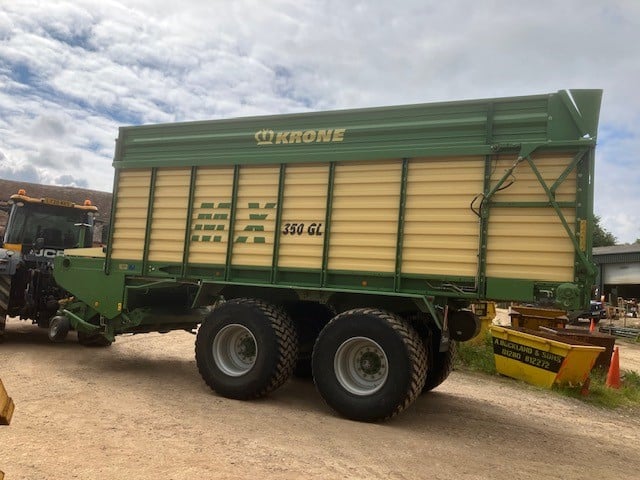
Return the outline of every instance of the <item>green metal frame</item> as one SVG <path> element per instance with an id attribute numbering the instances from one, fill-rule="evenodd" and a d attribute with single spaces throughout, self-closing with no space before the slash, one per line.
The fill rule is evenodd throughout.
<path id="1" fill-rule="evenodd" d="M 190 252 L 190 244 L 192 225 L 193 221 L 194 197 L 197 174 L 197 167 L 192 167 L 190 177 L 189 193 L 187 209 L 187 214 L 184 243 L 184 250 L 182 262 L 181 277 L 186 277 L 187 275 L 189 252 Z"/>
<path id="2" fill-rule="evenodd" d="M 481 295 L 487 295 L 486 262 L 490 211 L 492 207 L 531 208 L 553 208 L 574 247 L 576 259 L 576 276 L 574 280 L 579 283 L 583 289 L 595 278 L 596 271 L 590 255 L 591 249 L 592 223 L 589 212 L 593 212 L 593 186 L 588 180 L 593 169 L 593 148 L 580 148 L 570 163 L 549 188 L 531 156 L 535 150 L 544 150 L 547 145 L 541 145 L 537 148 L 528 144 L 524 155 L 519 155 L 510 168 L 506 170 L 493 187 L 491 187 L 492 157 L 488 155 L 485 160 L 485 182 L 480 211 L 479 261 L 478 277 L 478 288 Z M 548 202 L 502 202 L 493 200 L 494 195 L 501 189 L 521 162 L 526 162 L 533 172 L 548 198 Z M 556 202 L 554 193 L 575 169 L 577 173 L 577 189 L 575 202 Z M 576 224 L 573 231 L 562 212 L 561 208 L 574 208 L 576 212 Z M 507 281 L 500 287 L 506 291 L 521 292 L 523 287 L 514 284 L 512 290 Z M 587 220 L 588 229 L 581 233 L 580 220 Z M 580 235 L 585 236 L 582 247 Z M 533 285 L 535 281 L 526 281 Z M 588 162 L 585 166 L 585 158 Z"/>
<path id="3" fill-rule="evenodd" d="M 285 177 L 286 171 L 286 164 L 281 164 L 279 172 L 279 181 L 277 199 L 277 207 L 274 234 L 274 243 L 272 261 L 272 266 L 273 266 L 271 278 L 271 283 L 275 283 L 278 275 L 278 264 L 281 233 L 280 227 L 281 223 L 283 205 Z"/>
<path id="4" fill-rule="evenodd" d="M 553 192 L 549 189 L 536 166 L 529 156 L 526 159 L 539 182 L 545 191 L 549 199 L 549 203 L 553 208 L 558 216 L 569 238 L 572 242 L 577 256 L 583 268 L 584 268 L 588 275 L 595 276 L 595 268 L 580 247 L 579 240 L 569 225 L 557 202 L 555 200 Z"/>
<path id="5" fill-rule="evenodd" d="M 228 281 L 231 273 L 231 265 L 233 246 L 233 240 L 235 225 L 237 202 L 235 200 L 237 196 L 239 181 L 239 174 L 240 168 L 237 164 L 234 168 L 232 192 L 232 199 L 230 212 L 227 251 L 225 266 L 225 273 L 224 277 L 225 281 Z"/>
<path id="6" fill-rule="evenodd" d="M 155 198 L 155 191 L 157 172 L 157 168 L 152 168 L 151 171 L 150 187 L 148 203 L 145 231 L 144 245 L 142 265 L 142 273 L 148 272 L 149 268 L 148 255 L 149 257 L 149 247 L 151 239 L 151 232 L 153 217 L 153 206 Z"/>
<path id="7" fill-rule="evenodd" d="M 404 231 L 404 225 L 406 205 L 408 168 L 409 159 L 405 158 L 402 160 L 401 183 L 400 200 L 399 204 L 398 223 L 396 245 L 396 257 L 394 283 L 394 291 L 400 292 L 402 272 L 401 274 Z"/>
<path id="8" fill-rule="evenodd" d="M 113 238 L 114 234 L 113 223 L 115 219 L 116 205 L 118 201 L 117 195 L 113 197 L 110 214 L 109 218 L 111 219 L 109 227 L 105 263 L 104 264 L 105 274 L 108 275 L 110 271 L 112 248 L 110 247 L 113 243 Z M 113 187 L 111 191 L 116 192 L 119 180 L 120 170 L 116 169 L 114 173 Z M 116 157 L 118 154 L 119 142 L 116 142 Z"/>
<path id="9" fill-rule="evenodd" d="M 321 276 L 321 286 L 325 286 L 327 282 L 328 270 L 329 247 L 330 242 L 333 195 L 335 176 L 335 162 L 331 162 L 329 166 L 329 170 L 327 194 L 327 198 L 325 222 L 325 233 L 323 247 L 322 269 Z"/>

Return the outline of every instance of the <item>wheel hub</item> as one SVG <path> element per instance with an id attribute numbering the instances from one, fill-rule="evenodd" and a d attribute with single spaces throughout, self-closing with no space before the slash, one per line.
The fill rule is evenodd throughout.
<path id="1" fill-rule="evenodd" d="M 376 377 L 380 377 L 384 372 L 384 359 L 376 352 L 368 348 L 363 353 L 359 353 L 359 357 L 357 360 L 356 369 L 364 376 L 373 378 Z"/>
<path id="2" fill-rule="evenodd" d="M 249 329 L 242 325 L 238 324 L 231 324 L 222 328 L 216 335 L 213 342 L 212 349 L 213 358 L 215 363 L 222 372 L 230 376 L 237 377 L 244 375 L 252 369 L 256 361 L 258 352 L 257 345 L 255 338 Z"/>
<path id="3" fill-rule="evenodd" d="M 334 369 L 337 379 L 341 386 L 354 395 L 363 396 L 370 395 L 378 391 L 385 383 L 388 377 L 388 362 L 385 352 L 377 342 L 367 337 L 354 337 L 342 343 L 336 352 L 334 359 Z"/>
<path id="4" fill-rule="evenodd" d="M 253 338 L 251 334 L 245 334 L 238 336 L 236 343 L 236 351 L 239 358 L 245 362 L 250 363 L 255 356 L 256 352 L 256 347 Z"/>

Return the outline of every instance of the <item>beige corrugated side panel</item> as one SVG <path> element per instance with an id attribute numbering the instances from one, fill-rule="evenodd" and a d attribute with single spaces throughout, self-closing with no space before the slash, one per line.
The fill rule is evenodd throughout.
<path id="1" fill-rule="evenodd" d="M 117 201 L 113 221 L 112 258 L 116 259 L 139 260 L 143 259 L 144 246 L 150 186 L 151 169 L 128 169 L 119 171 Z"/>
<path id="2" fill-rule="evenodd" d="M 408 274 L 476 276 L 478 267 L 479 219 L 470 209 L 470 204 L 474 197 L 483 191 L 484 157 L 469 157 L 453 158 L 442 158 L 416 159 L 409 162 L 404 230 L 402 265 L 402 273 Z"/>
<path id="3" fill-rule="evenodd" d="M 329 168 L 329 164 L 291 164 L 286 167 L 285 184 L 284 189 L 278 267 L 317 269 L 322 267 L 324 236 L 326 229 L 325 223 Z"/>
<path id="4" fill-rule="evenodd" d="M 570 282 L 574 280 L 574 246 L 554 209 L 550 207 L 538 208 L 497 208 L 493 207 L 490 216 L 486 272 L 488 277 L 509 278 Z M 512 185 L 494 196 L 495 201 L 537 201 L 544 202 L 549 201 L 543 188 L 528 164 L 523 161 L 514 172 L 515 181 Z M 551 187 L 572 160 L 572 155 L 546 155 L 534 157 L 535 163 L 547 185 Z M 575 201 L 576 175 L 574 170 L 558 189 L 556 195 L 556 201 Z M 563 209 L 562 212 L 573 232 L 575 228 L 575 209 Z M 509 166 L 513 163 L 513 159 L 498 161 L 495 167 L 494 179 Z"/>
<path id="5" fill-rule="evenodd" d="M 235 224 L 233 235 L 232 266 L 272 266 L 277 201 L 279 182 L 279 165 L 269 165 L 267 166 L 244 166 L 240 167 L 237 197 Z"/>
<path id="6" fill-rule="evenodd" d="M 507 188 L 496 193 L 494 197 L 494 201 L 539 202 L 547 202 L 548 198 L 543 188 L 527 161 L 520 163 L 513 172 L 514 182 Z M 546 154 L 533 156 L 534 162 L 546 184 L 551 187 L 564 171 L 574 158 L 572 154 Z M 574 202 L 576 194 L 576 173 L 574 169 L 557 189 L 555 199 L 559 202 Z M 492 180 L 494 184 L 514 162 L 515 157 L 505 157 L 494 162 L 492 170 Z M 509 178 L 504 185 L 510 183 Z"/>
<path id="7" fill-rule="evenodd" d="M 190 237 L 189 264 L 200 264 L 224 265 L 226 261 L 227 248 L 229 241 L 230 208 L 232 197 L 234 167 L 199 167 L 197 172 L 193 206 L 192 225 Z"/>
<path id="8" fill-rule="evenodd" d="M 395 271 L 397 236 L 402 164 L 400 160 L 381 162 L 361 162 L 337 164 L 335 169 L 328 268 L 334 270 L 367 271 L 391 273 Z"/>
<path id="9" fill-rule="evenodd" d="M 191 172 L 191 168 L 163 168 L 157 170 L 156 176 L 148 257 L 149 261 L 182 263 L 184 250 L 185 232 L 187 221 L 185 214 L 188 208 L 188 201 Z"/>

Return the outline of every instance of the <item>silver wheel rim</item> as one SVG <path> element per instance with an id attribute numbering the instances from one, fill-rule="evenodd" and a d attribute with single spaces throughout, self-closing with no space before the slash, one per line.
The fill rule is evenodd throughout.
<path id="1" fill-rule="evenodd" d="M 258 351 L 256 339 L 248 328 L 238 324 L 230 324 L 221 329 L 215 336 L 212 349 L 214 361 L 220 370 L 227 375 L 234 377 L 242 376 L 251 370 L 255 363 Z"/>
<path id="2" fill-rule="evenodd" d="M 334 371 L 337 379 L 341 386 L 354 395 L 363 396 L 371 395 L 383 387 L 388 377 L 388 361 L 384 351 L 377 342 L 365 337 L 354 337 L 343 342 L 337 350 L 334 359 Z"/>
<path id="3" fill-rule="evenodd" d="M 61 322 L 57 320 L 53 320 L 50 325 L 49 330 L 49 334 L 50 338 L 55 338 L 58 336 L 61 324 Z"/>

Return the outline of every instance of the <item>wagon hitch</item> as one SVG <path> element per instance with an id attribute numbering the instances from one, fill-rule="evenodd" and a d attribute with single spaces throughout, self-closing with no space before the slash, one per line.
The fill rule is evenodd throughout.
<path id="1" fill-rule="evenodd" d="M 96 325 L 87 322 L 77 315 L 66 309 L 62 309 L 59 313 L 60 313 L 68 319 L 71 326 L 77 331 L 81 331 L 87 333 L 99 333 L 100 327 Z"/>

